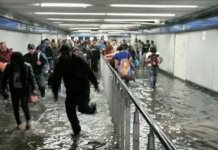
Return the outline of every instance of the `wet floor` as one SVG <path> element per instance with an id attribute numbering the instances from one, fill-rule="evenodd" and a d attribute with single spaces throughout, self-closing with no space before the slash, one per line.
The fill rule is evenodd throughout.
<path id="1" fill-rule="evenodd" d="M 135 95 L 136 97 L 140 99 L 147 112 L 155 119 L 157 123 L 170 139 L 175 144 L 178 149 L 185 150 L 217 150 L 218 148 L 218 95 L 214 93 L 203 90 L 196 86 L 188 84 L 182 81 L 162 74 L 158 74 L 157 86 L 156 90 L 152 92 L 148 86 L 147 74 L 145 68 L 139 68 L 137 71 L 137 77 L 136 82 L 131 82 L 129 87 Z"/>
<path id="2" fill-rule="evenodd" d="M 147 112 L 155 119 L 157 123 L 179 150 L 218 150 L 218 95 L 201 89 L 199 87 L 188 84 L 180 80 L 161 74 L 158 75 L 157 89 L 152 93 L 148 85 L 146 69 L 139 68 L 137 71 L 137 77 L 136 82 L 130 82 L 129 87 L 138 99 L 140 99 Z M 105 150 L 116 150 L 117 148 L 114 143 L 113 134 L 113 126 L 109 115 L 107 102 L 103 95 L 91 91 L 91 100 L 97 102 L 98 107 L 96 115 L 85 115 L 78 113 L 82 128 L 81 136 L 77 138 L 72 138 L 71 135 L 72 131 L 65 113 L 64 99 L 64 95 L 62 95 L 57 103 L 54 103 L 50 91 L 48 90 L 46 98 L 42 99 L 39 104 L 30 107 L 32 118 L 32 130 L 24 130 L 25 124 L 23 124 L 22 130 L 15 130 L 16 125 L 12 110 L 11 103 L 0 100 L 0 150 Z M 140 149 L 146 149 L 147 135 L 149 129 L 141 119 L 141 127 L 142 129 L 140 141 Z M 161 149 L 158 143 L 155 148 Z M 24 120 L 23 114 L 22 119 Z"/>
<path id="3" fill-rule="evenodd" d="M 105 98 L 100 94 L 91 91 L 91 99 L 97 103 L 97 113 L 93 115 L 86 115 L 78 113 L 78 115 L 81 125 L 82 129 L 80 137 L 74 138 L 71 137 L 72 130 L 66 115 L 65 110 L 64 100 L 64 96 L 60 96 L 59 101 L 55 104 L 50 92 L 48 89 L 46 98 L 41 99 L 39 103 L 33 106 L 30 106 L 30 110 L 32 117 L 32 128 L 29 130 L 25 130 L 25 126 L 24 117 L 22 111 L 20 111 L 23 122 L 21 130 L 17 130 L 15 121 L 12 109 L 11 103 L 5 102 L 1 99 L 0 100 L 0 150 L 115 150 L 113 135 L 113 126 L 109 115 L 107 102 Z"/>

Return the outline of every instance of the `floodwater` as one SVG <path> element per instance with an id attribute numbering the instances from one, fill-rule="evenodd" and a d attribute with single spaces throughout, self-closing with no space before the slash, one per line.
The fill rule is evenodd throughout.
<path id="1" fill-rule="evenodd" d="M 85 115 L 78 112 L 78 115 L 82 129 L 80 136 L 72 138 L 71 134 L 72 130 L 69 122 L 66 115 L 65 111 L 64 96 L 60 96 L 59 101 L 55 104 L 49 90 L 48 90 L 45 98 L 41 99 L 39 103 L 33 106 L 30 106 L 30 110 L 32 117 L 32 128 L 29 130 L 25 130 L 25 120 L 22 112 L 20 109 L 21 117 L 23 121 L 23 125 L 21 130 L 16 130 L 16 124 L 13 113 L 11 103 L 7 101 L 5 103 L 1 98 L 0 101 L 0 150 L 115 150 L 116 148 L 115 144 L 113 137 L 114 132 L 112 123 L 109 115 L 107 102 L 105 98 L 101 94 L 95 93 L 92 89 L 91 96 L 91 101 L 97 103 L 97 113 L 93 115 Z"/>
<path id="2" fill-rule="evenodd" d="M 64 94 L 61 94 L 58 102 L 54 103 L 51 92 L 48 90 L 46 94 L 46 98 L 41 99 L 39 103 L 34 106 L 30 105 L 30 110 L 32 117 L 32 128 L 29 130 L 25 130 L 25 122 L 23 122 L 23 126 L 21 130 L 17 130 L 11 104 L 9 101 L 4 102 L 0 98 L 0 150 L 114 150 L 118 149 L 115 141 L 114 140 L 114 133 L 110 115 L 109 116 L 107 101 L 103 95 L 94 92 L 92 87 L 91 100 L 97 102 L 97 113 L 94 115 L 86 115 L 78 113 L 78 115 L 82 129 L 81 135 L 76 138 L 72 138 L 71 135 L 72 131 L 65 112 L 64 98 Z M 157 89 L 152 92 L 148 86 L 147 73 L 145 68 L 139 68 L 137 71 L 137 77 L 136 82 L 130 82 L 129 87 L 132 92 L 141 102 L 145 109 L 179 150 L 218 150 L 218 95 L 214 93 L 203 90 L 199 87 L 188 84 L 182 81 L 162 74 L 158 74 Z M 147 136 L 149 129 L 145 124 L 140 117 L 142 133 L 140 130 L 140 149 L 146 149 Z M 161 149 L 160 143 L 156 143 L 156 149 L 160 150 Z M 24 117 L 22 111 L 20 111 L 22 120 L 24 121 Z M 131 111 L 133 115 L 133 109 Z M 131 121 L 133 118 L 131 115 Z"/>
<path id="3" fill-rule="evenodd" d="M 218 95 L 214 93 L 204 90 L 196 86 L 187 83 L 175 78 L 170 77 L 166 75 L 159 73 L 158 76 L 157 86 L 156 90 L 152 92 L 148 86 L 148 84 L 146 68 L 139 68 L 136 73 L 137 77 L 136 82 L 132 82 L 128 85 L 134 95 L 139 99 L 145 108 L 145 109 L 156 122 L 157 124 L 164 132 L 168 137 L 175 145 L 179 150 L 218 150 Z"/>

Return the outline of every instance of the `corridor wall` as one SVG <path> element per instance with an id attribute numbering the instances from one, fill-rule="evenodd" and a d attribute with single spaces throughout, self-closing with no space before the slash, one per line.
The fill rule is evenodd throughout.
<path id="1" fill-rule="evenodd" d="M 209 30 L 198 31 L 173 34 L 159 34 L 141 35 L 137 35 L 137 38 L 143 41 L 150 40 L 154 40 L 158 50 L 161 54 L 164 59 L 163 63 L 160 66 L 160 68 L 174 75 L 179 78 L 192 82 L 206 88 L 210 89 L 214 91 L 218 91 L 218 67 L 216 66 L 218 58 L 218 29 L 211 29 Z"/>
<path id="2" fill-rule="evenodd" d="M 148 40 L 152 40 L 154 41 L 156 46 L 157 46 L 157 50 L 164 59 L 163 63 L 160 66 L 160 68 L 168 72 L 173 74 L 174 66 L 174 48 L 175 38 L 175 34 L 161 34 L 159 35 L 139 35 L 138 34 L 137 39 L 140 39 L 145 42 L 148 38 Z"/>
<path id="3" fill-rule="evenodd" d="M 5 30 L 0 29 L 0 42 L 5 42 L 7 44 L 8 48 L 13 48 L 13 51 L 19 51 L 23 53 L 24 55 L 27 51 L 27 45 L 30 43 L 32 43 L 36 45 L 39 45 L 41 40 L 41 34 L 24 33 L 20 32 Z"/>

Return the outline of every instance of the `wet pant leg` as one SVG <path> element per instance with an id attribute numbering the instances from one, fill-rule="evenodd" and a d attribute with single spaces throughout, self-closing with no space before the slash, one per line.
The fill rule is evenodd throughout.
<path id="1" fill-rule="evenodd" d="M 12 104 L 14 113 L 15 119 L 17 123 L 17 125 L 20 125 L 21 123 L 20 117 L 19 110 L 20 99 L 19 96 L 17 96 L 13 94 L 11 98 L 12 100 Z"/>
<path id="2" fill-rule="evenodd" d="M 94 114 L 96 111 L 96 106 L 95 104 L 91 105 L 89 104 L 90 100 L 90 92 L 83 92 L 85 93 L 80 93 L 82 94 L 78 95 L 77 94 L 76 101 L 78 101 L 78 111 L 84 114 Z"/>
<path id="3" fill-rule="evenodd" d="M 30 119 L 30 114 L 29 110 L 28 99 L 25 97 L 21 97 L 21 106 L 23 110 L 25 117 L 26 121 L 29 121 Z"/>
<path id="4" fill-rule="evenodd" d="M 149 67 L 149 83 L 151 88 L 155 88 L 156 84 L 157 76 L 157 69 L 159 68 L 155 67 Z"/>
<path id="5" fill-rule="evenodd" d="M 38 84 L 39 90 L 41 94 L 42 97 L 46 96 L 45 95 L 45 80 L 43 74 L 44 73 L 39 73 L 41 74 L 37 74 L 35 75 L 37 84 Z"/>
<path id="6" fill-rule="evenodd" d="M 74 134 L 75 134 L 79 133 L 81 129 L 77 115 L 76 110 L 77 105 L 74 101 L 74 99 L 71 95 L 67 95 L 65 103 L 66 111 L 67 115 L 72 127 Z"/>

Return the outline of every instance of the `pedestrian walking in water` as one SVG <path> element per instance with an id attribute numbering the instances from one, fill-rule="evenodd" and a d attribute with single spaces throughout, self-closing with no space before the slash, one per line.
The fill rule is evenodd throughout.
<path id="1" fill-rule="evenodd" d="M 148 52 L 146 59 L 147 60 L 145 60 L 148 65 L 149 77 L 149 82 L 150 86 L 152 89 L 153 91 L 156 86 L 157 75 L 158 71 L 159 65 L 163 60 L 162 59 L 159 55 L 160 54 L 155 53 L 157 52 L 156 47 L 150 47 L 150 52 Z"/>
<path id="2" fill-rule="evenodd" d="M 11 63 L 6 66 L 3 76 L 2 85 L 2 89 L 5 90 L 7 86 L 7 83 L 9 83 L 10 93 L 11 91 L 11 97 L 13 108 L 14 113 L 17 124 L 17 129 L 21 129 L 21 121 L 19 113 L 19 109 L 20 103 L 23 110 L 26 120 L 26 129 L 30 129 L 31 126 L 30 121 L 30 115 L 28 103 L 28 99 L 31 93 L 32 94 L 36 94 L 36 83 L 32 68 L 30 64 L 24 62 L 24 58 L 22 54 L 19 52 L 14 52 L 11 57 Z"/>
<path id="3" fill-rule="evenodd" d="M 35 46 L 34 44 L 30 43 L 30 45 L 29 43 L 27 47 L 28 49 L 28 53 L 24 55 L 25 61 L 31 64 L 31 65 L 33 69 L 34 74 L 36 78 L 36 81 L 38 85 L 39 90 L 41 94 L 41 97 L 45 97 L 45 89 L 46 85 L 43 73 L 43 70 L 47 62 L 45 57 L 40 53 L 42 52 L 36 51 Z"/>
<path id="4" fill-rule="evenodd" d="M 94 103 L 89 104 L 90 100 L 90 85 L 89 80 L 93 84 L 95 89 L 99 91 L 98 83 L 96 78 L 93 72 L 85 60 L 84 60 L 80 57 L 73 54 L 71 49 L 69 45 L 62 45 L 60 52 L 61 52 L 61 55 L 55 67 L 53 75 L 52 86 L 52 90 L 56 101 L 58 98 L 58 93 L 61 82 L 62 78 L 63 79 L 66 90 L 66 98 L 65 103 L 66 111 L 67 115 L 72 127 L 74 135 L 79 135 L 81 130 L 81 127 L 77 116 L 76 109 L 78 106 L 78 111 L 85 114 L 94 114 L 96 111 L 96 104 Z"/>

